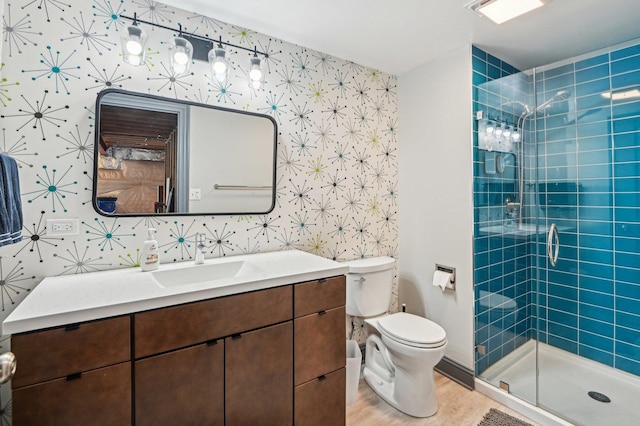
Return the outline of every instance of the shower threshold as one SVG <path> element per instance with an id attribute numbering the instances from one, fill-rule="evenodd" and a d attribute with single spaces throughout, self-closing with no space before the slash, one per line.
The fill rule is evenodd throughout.
<path id="1" fill-rule="evenodd" d="M 640 378 L 624 372 L 545 344 L 539 343 L 538 364 L 539 372 L 539 397 L 538 406 L 573 423 L 586 426 L 597 425 L 628 425 L 637 424 L 637 405 L 640 400 Z M 499 388 L 501 382 L 508 384 L 509 393 L 534 405 L 536 400 L 536 363 L 535 340 L 530 340 L 485 371 L 479 378 Z M 601 402 L 589 396 L 588 392 L 596 392 L 607 396 L 611 402 Z"/>

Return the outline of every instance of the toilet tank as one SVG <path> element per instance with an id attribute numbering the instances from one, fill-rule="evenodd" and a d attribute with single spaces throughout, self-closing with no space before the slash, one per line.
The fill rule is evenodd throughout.
<path id="1" fill-rule="evenodd" d="M 345 262 L 349 269 L 346 278 L 346 314 L 361 317 L 369 317 L 384 314 L 388 310 L 391 300 L 394 271 L 395 259 L 388 257 L 374 257 Z"/>

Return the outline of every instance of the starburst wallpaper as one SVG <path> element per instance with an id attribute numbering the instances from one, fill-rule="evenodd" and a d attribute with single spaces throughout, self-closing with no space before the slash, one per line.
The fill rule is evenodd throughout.
<path id="1" fill-rule="evenodd" d="M 20 181 L 25 220 L 22 243 L 0 247 L 1 316 L 3 320 L 43 277 L 137 266 L 147 227 L 157 227 L 162 263 L 188 261 L 195 255 L 195 233 L 205 232 L 210 243 L 208 258 L 278 250 L 298 249 L 340 261 L 383 255 L 398 257 L 397 204 L 397 157 L 398 139 L 396 77 L 372 69 L 223 22 L 148 0 L 5 0 L 0 98 L 0 151 L 16 159 L 20 167 Z M 117 88 L 267 114 L 278 122 L 277 207 L 268 215 L 111 218 L 98 215 L 91 205 L 95 97 L 104 88 Z M 120 35 L 130 22 L 118 16 L 135 14 L 141 19 L 203 35 L 267 52 L 264 87 L 256 91 L 247 86 L 248 53 L 240 50 L 231 53 L 233 69 L 225 85 L 212 78 L 207 63 L 194 61 L 188 74 L 175 75 L 168 65 L 167 43 L 173 32 L 141 24 L 148 36 L 146 63 L 136 68 L 121 61 Z M 79 236 L 50 237 L 45 226 L 46 218 L 79 218 Z M 362 322 L 354 319 L 355 337 L 362 340 Z M 347 319 L 349 334 L 352 320 Z"/>

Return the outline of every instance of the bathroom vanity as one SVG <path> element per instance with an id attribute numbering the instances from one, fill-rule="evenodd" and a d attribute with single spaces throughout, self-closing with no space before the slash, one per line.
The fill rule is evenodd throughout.
<path id="1" fill-rule="evenodd" d="M 345 265 L 299 251 L 286 251 L 207 260 L 204 265 L 182 264 L 162 265 L 156 275 L 130 269 L 45 279 L 3 323 L 3 333 L 12 333 L 12 350 L 18 359 L 18 369 L 12 381 L 14 425 L 89 424 L 122 425 L 198 424 L 341 425 L 345 424 Z"/>

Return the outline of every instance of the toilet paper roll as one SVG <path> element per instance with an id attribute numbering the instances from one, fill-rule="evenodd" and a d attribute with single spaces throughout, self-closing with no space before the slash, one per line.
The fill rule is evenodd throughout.
<path id="1" fill-rule="evenodd" d="M 433 285 L 441 288 L 442 292 L 444 292 L 446 287 L 450 283 L 452 278 L 452 274 L 444 271 L 436 270 L 433 275 Z"/>

